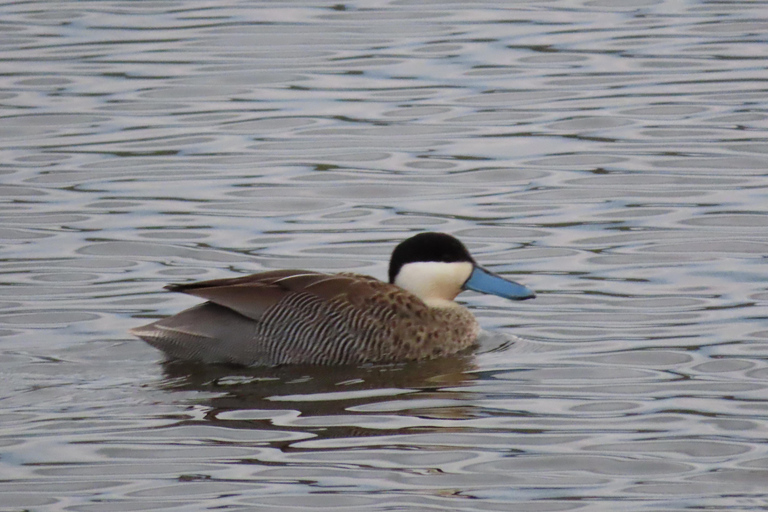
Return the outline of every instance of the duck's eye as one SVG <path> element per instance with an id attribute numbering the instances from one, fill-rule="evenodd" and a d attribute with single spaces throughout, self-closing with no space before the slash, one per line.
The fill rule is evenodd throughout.
<path id="1" fill-rule="evenodd" d="M 441 254 L 441 261 L 443 262 L 450 263 L 454 262 L 459 261 L 459 260 L 455 254 L 448 252 L 446 252 Z"/>

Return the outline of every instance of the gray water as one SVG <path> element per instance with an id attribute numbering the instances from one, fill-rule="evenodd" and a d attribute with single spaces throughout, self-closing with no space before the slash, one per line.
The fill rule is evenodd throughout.
<path id="1" fill-rule="evenodd" d="M 0 7 L 0 509 L 6 511 L 256 510 L 261 511 L 603 511 L 764 510 L 768 502 L 768 272 L 768 84 L 766 57 L 768 4 L 749 1 L 362 1 L 352 2 L 11 2 Z M 164 284 L 283 268 L 350 270 L 385 278 L 388 255 L 396 242 L 420 230 L 448 231 L 462 239 L 482 264 L 538 290 L 538 299 L 521 303 L 467 293 L 460 297 L 488 332 L 476 352 L 434 361 L 393 366 L 240 370 L 164 362 L 162 355 L 125 331 L 198 302 L 161 289 Z"/>

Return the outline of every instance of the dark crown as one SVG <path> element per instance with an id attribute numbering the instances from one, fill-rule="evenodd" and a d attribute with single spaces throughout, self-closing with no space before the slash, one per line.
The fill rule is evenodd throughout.
<path id="1" fill-rule="evenodd" d="M 390 259 L 389 274 L 389 282 L 393 283 L 398 273 L 405 264 L 415 262 L 443 262 L 447 263 L 460 262 L 469 262 L 474 264 L 474 260 L 466 248 L 459 240 L 448 234 L 433 232 L 427 232 L 418 234 L 403 241 L 395 248 Z"/>

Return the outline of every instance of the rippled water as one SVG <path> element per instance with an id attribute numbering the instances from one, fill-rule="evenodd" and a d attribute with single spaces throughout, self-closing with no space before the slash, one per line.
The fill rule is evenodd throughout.
<path id="1" fill-rule="evenodd" d="M 768 344 L 766 256 L 768 252 L 768 72 L 764 64 L 768 13 L 763 2 L 645 1 L 458 2 L 401 0 L 350 2 L 20 2 L 0 5 L 0 278 L 0 507 L 3 511 L 254 510 L 369 510 L 558 511 L 763 510 L 768 499 Z M 538 299 L 521 304 L 466 293 L 463 299 L 490 333 L 476 353 L 424 363 L 380 367 L 237 370 L 165 362 L 156 350 L 126 334 L 127 329 L 195 303 L 193 298 L 161 292 L 162 284 L 277 268 L 346 269 L 384 277 L 389 252 L 397 241 L 424 228 L 449 232 L 463 239 L 481 262 L 538 290 Z"/>

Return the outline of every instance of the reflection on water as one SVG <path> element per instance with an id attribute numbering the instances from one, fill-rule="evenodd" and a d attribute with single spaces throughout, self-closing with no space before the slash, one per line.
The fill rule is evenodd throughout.
<path id="1" fill-rule="evenodd" d="M 320 438 L 330 437 L 343 438 L 353 435 L 371 435 L 383 427 L 379 417 L 370 426 L 371 432 L 360 433 L 359 423 L 368 421 L 361 414 L 353 426 L 333 419 L 357 410 L 398 413 L 399 408 L 390 408 L 395 403 L 409 404 L 414 394 L 413 407 L 403 405 L 402 410 L 412 415 L 414 408 L 426 411 L 434 407 L 442 415 L 453 418 L 464 418 L 468 411 L 460 388 L 476 378 L 469 371 L 473 369 L 471 358 L 458 356 L 439 360 L 405 364 L 364 367 L 336 367 L 332 369 L 314 366 L 298 366 L 244 369 L 240 368 L 208 366 L 183 362 L 166 362 L 163 367 L 166 381 L 162 388 L 177 391 L 194 391 L 211 396 L 202 402 L 208 410 L 206 421 L 227 428 L 263 429 L 265 423 L 270 427 L 274 424 L 273 420 L 286 410 L 301 412 L 301 421 L 321 419 L 332 423 L 314 434 Z M 452 393 L 441 391 L 445 388 L 457 388 Z M 427 398 L 431 394 L 436 394 L 435 398 Z"/>
<path id="2" fill-rule="evenodd" d="M 768 498 L 766 438 L 768 232 L 765 157 L 768 149 L 764 54 L 767 19 L 760 3 L 748 2 L 452 2 L 399 0 L 386 2 L 193 3 L 111 2 L 5 3 L 0 32 L 0 281 L 0 509 L 53 511 L 202 509 L 269 510 L 759 510 Z M 536 288 L 538 299 L 520 305 L 469 293 L 460 297 L 491 332 L 477 351 L 444 360 L 382 367 L 237 369 L 163 363 L 159 352 L 126 334 L 127 329 L 192 305 L 196 299 L 160 291 L 163 284 L 285 268 L 357 271 L 383 277 L 395 243 L 424 228 L 459 236 L 482 264 Z"/>

